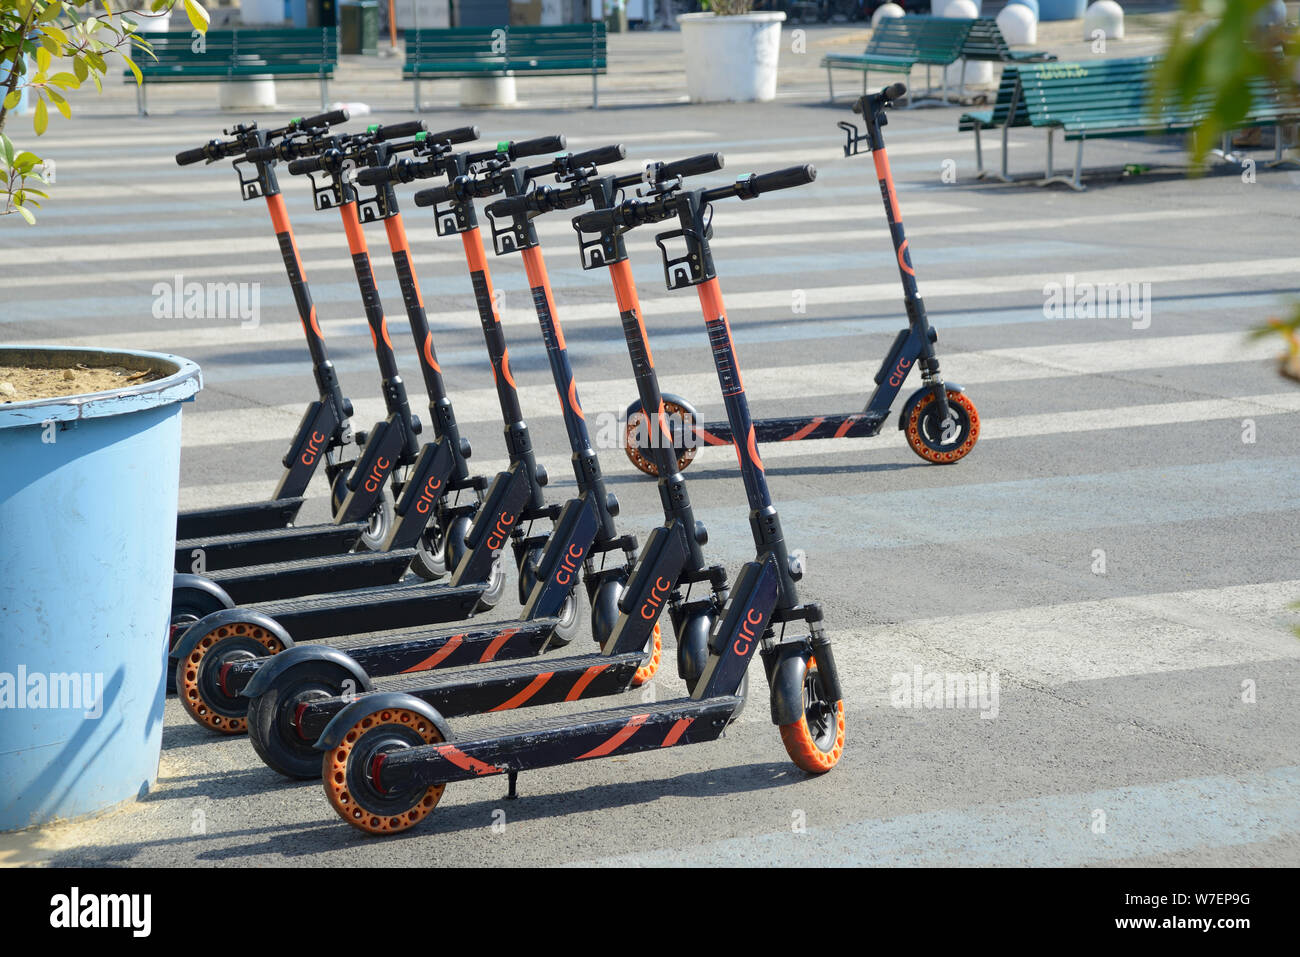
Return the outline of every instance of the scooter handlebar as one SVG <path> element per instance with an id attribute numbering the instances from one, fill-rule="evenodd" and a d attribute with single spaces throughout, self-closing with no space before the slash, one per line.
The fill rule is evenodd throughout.
<path id="1" fill-rule="evenodd" d="M 566 140 L 562 134 L 537 138 L 529 140 L 514 142 L 511 148 L 511 153 L 515 158 L 519 158 L 559 152 L 565 150 Z"/>
<path id="2" fill-rule="evenodd" d="M 414 136 L 426 129 L 424 121 L 420 120 L 415 120 L 397 123 L 373 126 L 369 129 L 374 133 L 378 141 L 382 142 Z"/>
<path id="3" fill-rule="evenodd" d="M 346 122 L 349 118 L 348 112 L 344 109 L 339 109 L 326 112 L 312 116 L 300 118 L 295 125 L 299 129 L 311 129 L 320 127 L 337 125 Z"/>
<path id="4" fill-rule="evenodd" d="M 471 142 L 479 138 L 480 132 L 478 126 L 468 126 L 428 134 L 427 140 L 452 144 Z"/>
<path id="5" fill-rule="evenodd" d="M 175 158 L 178 165 L 183 166 L 192 164 L 203 161 L 208 158 L 208 146 L 183 151 L 177 154 Z"/>
<path id="6" fill-rule="evenodd" d="M 805 185 L 814 181 L 817 174 L 816 168 L 811 164 L 800 165 L 756 176 L 751 179 L 750 187 L 755 195 L 767 192 Z"/>
<path id="7" fill-rule="evenodd" d="M 355 178 L 357 184 L 364 186 L 373 186 L 386 184 L 394 179 L 393 170 L 390 166 L 367 167 L 358 171 Z"/>
<path id="8" fill-rule="evenodd" d="M 288 171 L 294 175 L 298 175 L 320 171 L 322 168 L 320 156 L 315 156 L 296 159 L 289 162 L 288 167 Z"/>
<path id="9" fill-rule="evenodd" d="M 601 166 L 618 162 L 626 158 L 626 148 L 621 144 L 614 144 L 596 148 L 579 153 L 571 154 L 567 161 L 570 168 L 577 169 L 590 166 Z"/>
<path id="10" fill-rule="evenodd" d="M 421 207 L 435 206 L 452 198 L 453 194 L 450 186 L 438 186 L 424 189 L 416 192 L 413 198 L 416 206 Z"/>
<path id="11" fill-rule="evenodd" d="M 887 87 L 882 88 L 877 95 L 884 103 L 889 104 L 908 95 L 905 83 L 897 82 Z M 854 101 L 853 112 L 858 115 L 862 114 L 864 101 L 873 97 L 866 96 Z"/>

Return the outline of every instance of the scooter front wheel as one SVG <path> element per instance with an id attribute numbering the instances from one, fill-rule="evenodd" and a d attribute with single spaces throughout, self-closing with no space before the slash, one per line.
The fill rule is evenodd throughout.
<path id="1" fill-rule="evenodd" d="M 935 394 L 931 391 L 917 392 L 909 399 L 902 416 L 907 441 L 915 453 L 926 461 L 937 464 L 951 464 L 965 457 L 977 442 L 980 431 L 980 419 L 973 402 L 962 392 L 947 390 L 950 416 L 947 420 L 942 419 L 935 405 Z"/>
<path id="2" fill-rule="evenodd" d="M 658 469 L 650 454 L 654 437 L 659 435 L 659 429 L 652 429 L 639 401 L 628 407 L 625 431 L 625 453 L 634 466 L 646 475 L 658 478 Z M 683 471 L 691 464 L 698 450 L 693 440 L 695 423 L 697 416 L 695 410 L 683 400 L 664 396 L 664 412 L 670 421 L 680 422 L 680 434 L 673 437 L 678 470 Z M 675 444 L 680 439 L 683 445 Z"/>
<path id="3" fill-rule="evenodd" d="M 404 709 L 386 709 L 363 717 L 344 734 L 339 744 L 324 755 L 321 768 L 327 798 L 338 814 L 351 825 L 368 833 L 389 834 L 407 830 L 424 818 L 439 802 L 446 786 L 442 784 L 398 790 L 385 790 L 374 780 L 386 754 L 409 747 L 440 743 L 444 740 L 433 723 L 420 714 Z"/>
<path id="4" fill-rule="evenodd" d="M 178 662 L 176 672 L 176 685 L 179 698 L 186 712 L 199 724 L 225 734 L 243 734 L 247 729 L 247 699 L 227 693 L 222 683 L 224 666 L 235 661 L 278 654 L 284 646 L 280 639 L 266 628 L 250 623 L 236 622 L 221 625 L 199 640 L 189 654 Z"/>
<path id="5" fill-rule="evenodd" d="M 493 562 L 489 574 L 486 588 L 480 597 L 476 608 L 476 612 L 491 610 L 503 599 L 506 589 L 506 579 L 503 557 L 499 554 Z"/>
<path id="6" fill-rule="evenodd" d="M 801 769 L 813 775 L 828 772 L 838 763 L 844 749 L 845 727 L 843 701 L 829 702 L 824 695 L 819 673 L 814 658 L 805 670 L 803 684 L 803 714 L 799 721 L 779 726 L 783 744 L 792 761 Z"/>
<path id="7" fill-rule="evenodd" d="M 279 674 L 269 688 L 248 703 L 247 726 L 250 743 L 266 765 L 284 776 L 297 779 L 309 779 L 319 774 L 321 769 L 321 754 L 298 732 L 297 713 L 301 706 L 313 701 L 334 697 L 355 689 L 355 679 L 347 669 L 328 661 L 312 660 L 296 664 Z"/>
<path id="8" fill-rule="evenodd" d="M 168 648 L 169 652 L 174 649 L 178 641 L 188 628 L 209 614 L 220 611 L 228 606 L 215 596 L 199 589 L 174 589 L 173 594 L 169 627 Z M 167 693 L 171 694 L 176 693 L 175 672 L 169 668 L 167 674 Z"/>
<path id="9" fill-rule="evenodd" d="M 437 581 L 447 574 L 447 565 L 445 543 L 445 533 L 441 525 L 436 520 L 432 520 L 418 541 L 416 548 L 416 554 L 411 565 L 411 570 L 425 581 Z"/>

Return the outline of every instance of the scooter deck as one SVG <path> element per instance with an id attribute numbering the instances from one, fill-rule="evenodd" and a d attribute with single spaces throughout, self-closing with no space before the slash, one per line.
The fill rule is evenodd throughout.
<path id="1" fill-rule="evenodd" d="M 337 526 L 332 524 L 315 524 L 308 526 L 257 530 L 217 536 L 199 536 L 178 540 L 175 549 L 175 570 L 179 573 L 202 573 L 247 566 L 343 554 L 354 548 L 360 540 L 365 528 L 363 524 Z M 195 567 L 202 555 L 202 569 Z"/>
<path id="2" fill-rule="evenodd" d="M 869 437 L 877 435 L 889 415 L 885 413 L 868 412 L 761 419 L 753 422 L 757 443 L 855 437 Z M 729 445 L 733 443 L 732 429 L 727 422 L 710 422 L 696 427 L 700 443 L 709 446 Z"/>
<path id="3" fill-rule="evenodd" d="M 327 560 L 307 559 L 248 566 L 211 573 L 207 577 L 223 588 L 237 605 L 395 584 L 402 578 L 417 553 L 412 548 L 388 552 L 361 552 L 336 556 Z"/>
<path id="4" fill-rule="evenodd" d="M 561 658 L 542 658 L 452 672 L 395 676 L 375 683 L 377 692 L 403 692 L 426 701 L 445 717 L 496 712 L 606 696 L 626 691 L 642 662 L 643 655 L 633 654 L 610 656 L 595 653 Z M 305 740 L 317 740 L 331 719 L 349 703 L 350 699 L 335 697 L 307 702 L 297 715 L 298 733 Z"/>
<path id="5" fill-rule="evenodd" d="M 392 676 L 534 656 L 540 653 L 559 621 L 555 618 L 539 618 L 531 621 L 507 621 L 480 624 L 470 630 L 432 632 L 426 627 L 395 632 L 355 636 L 331 642 L 331 648 L 344 652 L 370 677 Z M 269 660 L 264 657 L 232 662 L 223 680 L 230 695 L 240 694 L 256 674 Z"/>
<path id="6" fill-rule="evenodd" d="M 473 614 L 487 586 L 486 582 L 469 585 L 421 584 L 398 584 L 326 595 L 300 597 L 254 604 L 247 607 L 272 617 L 292 635 L 296 641 L 329 638 L 372 631 L 381 628 L 397 628 L 465 620 Z"/>
<path id="7" fill-rule="evenodd" d="M 493 774 L 523 771 L 584 760 L 714 740 L 721 736 L 730 718 L 742 704 L 742 698 L 731 695 L 705 699 L 680 698 L 653 704 L 640 703 L 584 713 L 511 722 L 485 731 L 481 737 L 469 737 L 446 743 L 407 748 L 386 753 L 380 774 L 382 786 L 387 790 L 472 779 Z"/>
<path id="8" fill-rule="evenodd" d="M 183 511 L 177 515 L 177 538 L 182 539 L 269 529 L 288 526 L 296 517 L 305 501 L 304 497 L 291 497 L 260 502 Z"/>

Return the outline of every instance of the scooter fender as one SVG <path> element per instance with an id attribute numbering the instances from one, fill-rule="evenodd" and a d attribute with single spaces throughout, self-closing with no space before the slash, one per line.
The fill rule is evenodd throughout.
<path id="1" fill-rule="evenodd" d="M 362 667 L 350 656 L 340 650 L 319 645 L 304 645 L 289 647 L 283 652 L 267 659 L 241 693 L 244 698 L 254 698 L 266 692 L 281 674 L 308 661 L 326 661 L 341 667 L 355 679 L 357 692 L 370 693 L 373 689 L 373 683 Z"/>
<path id="2" fill-rule="evenodd" d="M 899 415 L 898 430 L 905 430 L 907 421 L 910 416 L 911 410 L 917 401 L 928 392 L 929 388 L 922 388 L 913 393 L 903 405 Z M 965 391 L 964 387 L 954 382 L 945 381 L 945 390 L 948 391 L 961 393 Z"/>
<path id="3" fill-rule="evenodd" d="M 185 573 L 173 573 L 173 604 L 178 593 L 187 590 L 199 592 L 212 597 L 222 604 L 226 609 L 235 608 L 235 602 L 222 587 L 210 579 L 203 576 Z"/>
<path id="4" fill-rule="evenodd" d="M 205 636 L 222 626 L 238 624 L 254 625 L 265 629 L 277 637 L 287 650 L 295 644 L 285 628 L 268 615 L 257 611 L 235 607 L 207 615 L 192 625 L 183 633 L 170 653 L 169 658 L 173 663 L 187 657 Z"/>
<path id="5" fill-rule="evenodd" d="M 783 642 L 772 651 L 771 660 L 765 660 L 770 689 L 771 717 L 774 725 L 781 726 L 797 723 L 804 716 L 803 688 L 809 661 L 812 655 L 811 644 L 805 639 Z"/>
<path id="6" fill-rule="evenodd" d="M 450 741 L 452 737 L 450 725 L 433 707 L 423 700 L 401 692 L 382 692 L 360 698 L 348 705 L 333 717 L 314 745 L 317 750 L 326 751 L 336 747 L 349 730 L 365 717 L 388 709 L 399 709 L 415 712 L 431 722 L 445 741 Z"/>

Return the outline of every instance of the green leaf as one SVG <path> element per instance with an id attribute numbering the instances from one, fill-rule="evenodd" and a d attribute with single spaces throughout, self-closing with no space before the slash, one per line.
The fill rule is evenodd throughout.
<path id="1" fill-rule="evenodd" d="M 34 214 L 23 206 L 19 205 L 15 207 L 15 211 L 19 213 L 27 222 L 30 225 L 35 225 L 35 218 Z"/>
<path id="2" fill-rule="evenodd" d="M 69 39 L 66 33 L 60 28 L 52 24 L 46 24 L 42 29 L 45 34 L 56 40 L 65 46 L 69 44 Z"/>
<path id="3" fill-rule="evenodd" d="M 11 110 L 16 107 L 21 98 L 21 90 L 15 90 L 6 96 L 3 102 L 4 109 Z"/>
<path id="4" fill-rule="evenodd" d="M 12 166 L 15 158 L 14 146 L 7 136 L 0 132 L 0 154 L 2 152 L 7 166 Z"/>
<path id="5" fill-rule="evenodd" d="M 46 130 L 48 123 L 48 110 L 44 100 L 38 99 L 35 110 L 33 122 L 33 126 L 35 131 L 38 136 L 42 135 Z"/>
<path id="6" fill-rule="evenodd" d="M 89 75 L 89 70 L 83 57 L 79 55 L 75 57 L 73 64 L 74 72 L 79 81 L 85 81 Z"/>
<path id="7" fill-rule="evenodd" d="M 207 31 L 210 20 L 208 13 L 196 0 L 183 0 L 186 13 L 194 29 L 204 34 Z"/>
<path id="8" fill-rule="evenodd" d="M 61 114 L 67 119 L 71 119 L 71 110 L 70 106 L 65 98 L 51 88 L 46 88 L 45 93 L 54 104 Z"/>
<path id="9" fill-rule="evenodd" d="M 25 173 L 33 167 L 41 162 L 40 158 L 30 151 L 23 151 L 13 158 L 10 164 L 13 168 Z"/>
<path id="10" fill-rule="evenodd" d="M 36 52 L 37 67 L 39 73 L 44 74 L 49 68 L 51 61 L 51 55 L 49 50 L 42 46 Z"/>
<path id="11" fill-rule="evenodd" d="M 132 58 L 124 52 L 119 51 L 122 58 L 130 68 L 135 78 L 137 85 L 141 85 L 143 81 L 141 72 Z"/>

